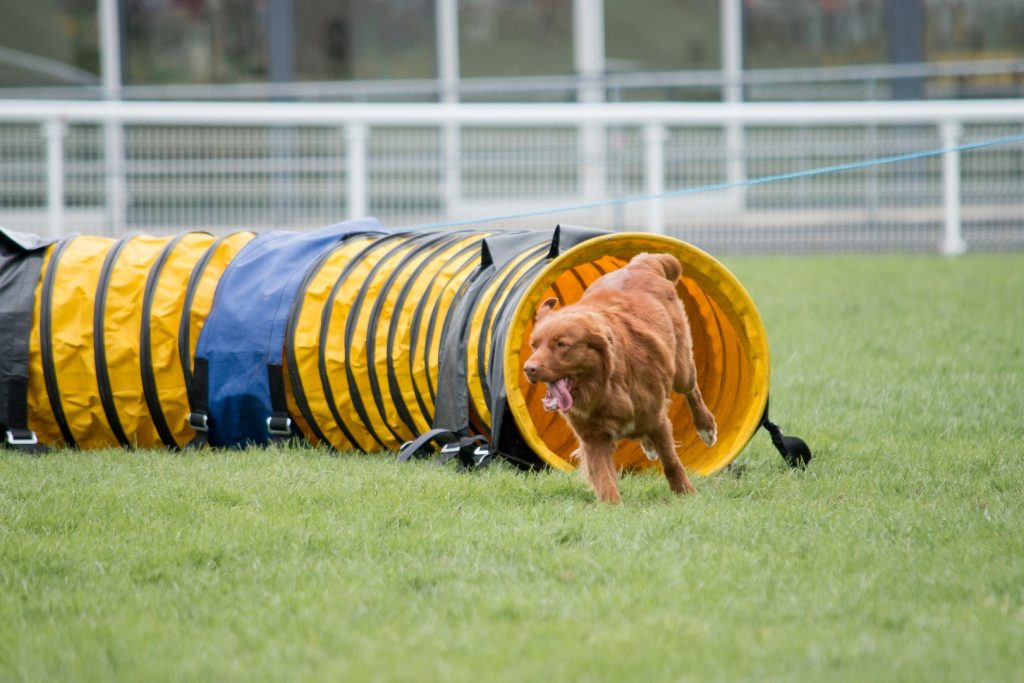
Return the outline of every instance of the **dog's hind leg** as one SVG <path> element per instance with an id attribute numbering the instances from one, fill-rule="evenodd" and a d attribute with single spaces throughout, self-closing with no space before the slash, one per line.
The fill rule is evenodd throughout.
<path id="1" fill-rule="evenodd" d="M 596 496 L 600 501 L 615 504 L 621 502 L 617 482 L 617 473 L 614 462 L 615 443 L 609 439 L 602 439 L 597 441 L 581 442 L 580 451 L 583 473 L 594 489 Z"/>
<path id="2" fill-rule="evenodd" d="M 717 426 L 714 417 L 705 404 L 699 389 L 695 383 L 689 393 L 684 394 L 689 406 L 695 428 L 700 438 L 708 447 L 713 446 L 717 439 Z"/>
<path id="3" fill-rule="evenodd" d="M 697 492 L 689 479 L 683 466 L 677 455 L 673 439 L 672 425 L 666 414 L 662 419 L 656 431 L 645 436 L 640 442 L 646 451 L 648 443 L 657 452 L 660 457 L 665 475 L 671 489 L 678 494 L 691 494 Z"/>
<path id="4" fill-rule="evenodd" d="M 648 460 L 653 461 L 657 461 L 660 456 L 648 437 L 644 437 L 640 440 L 640 444 L 642 451 Z"/>
<path id="5" fill-rule="evenodd" d="M 676 340 L 675 371 L 673 378 L 673 390 L 684 395 L 687 401 L 698 436 L 709 448 L 717 441 L 717 427 L 714 417 L 705 404 L 697 383 L 697 375 L 692 348 L 692 341 L 684 310 L 681 315 L 672 315 Z"/>

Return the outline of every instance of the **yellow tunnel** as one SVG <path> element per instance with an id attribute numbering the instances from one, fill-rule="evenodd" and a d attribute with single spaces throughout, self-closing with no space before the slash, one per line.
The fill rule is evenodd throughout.
<path id="1" fill-rule="evenodd" d="M 675 397 L 671 412 L 681 459 L 689 470 L 707 475 L 732 462 L 756 431 L 768 400 L 769 350 L 759 313 L 740 283 L 713 257 L 677 239 L 645 233 L 591 233 L 575 242 L 556 232 L 358 232 L 337 241 L 308 268 L 285 320 L 283 374 L 288 413 L 303 438 L 341 450 L 389 451 L 439 425 L 483 435 L 518 465 L 572 469 L 575 440 L 563 418 L 542 408 L 542 391 L 527 382 L 521 368 L 528 355 L 533 313 L 545 297 L 572 304 L 602 274 L 621 268 L 638 252 L 664 252 L 677 256 L 685 270 L 676 288 L 690 318 L 701 391 L 719 426 L 719 441 L 709 449 L 696 436 L 683 397 Z M 67 238 L 49 248 L 38 280 L 29 352 L 28 423 L 43 443 L 95 448 L 114 445 L 183 447 L 195 434 L 189 426 L 189 402 L 196 343 L 216 301 L 217 282 L 254 236 L 245 232 L 218 239 L 202 232 L 170 238 L 133 235 L 117 240 L 83 236 Z M 616 456 L 623 469 L 650 466 L 636 445 L 624 441 Z"/>

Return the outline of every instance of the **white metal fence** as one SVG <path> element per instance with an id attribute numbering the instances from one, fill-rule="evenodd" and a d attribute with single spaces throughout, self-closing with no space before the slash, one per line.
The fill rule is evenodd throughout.
<path id="1" fill-rule="evenodd" d="M 750 186 L 743 180 L 1024 134 L 1024 100 L 751 104 L 390 104 L 111 102 L 0 101 L 0 226 L 55 235 L 77 230 L 101 234 L 147 231 L 310 228 L 355 216 L 375 215 L 393 227 L 511 215 L 519 217 L 486 224 L 495 227 L 537 227 L 566 222 L 620 229 L 664 231 L 714 251 L 901 250 L 1024 249 L 1024 142 Z M 713 184 L 738 186 L 673 198 L 608 203 L 609 198 L 642 195 Z"/>

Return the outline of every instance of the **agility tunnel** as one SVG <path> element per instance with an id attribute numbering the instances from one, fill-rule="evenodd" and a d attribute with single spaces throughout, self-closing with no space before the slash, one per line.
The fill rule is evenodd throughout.
<path id="1" fill-rule="evenodd" d="M 690 318 L 701 391 L 719 426 L 719 441 L 709 449 L 697 437 L 682 396 L 673 401 L 671 416 L 681 459 L 690 471 L 708 475 L 731 463 L 766 419 L 770 357 L 762 321 L 747 292 L 722 264 L 692 245 L 659 234 L 610 232 L 564 225 L 548 231 L 389 231 L 371 218 L 304 232 L 237 233 L 220 238 L 201 232 L 163 238 L 134 234 L 118 239 L 73 235 L 52 243 L 0 229 L 0 384 L 0 417 L 10 446 L 130 447 L 243 446 L 297 437 L 342 451 L 400 451 L 405 457 L 430 451 L 433 442 L 470 465 L 499 455 L 523 467 L 574 468 L 575 438 L 563 418 L 542 408 L 543 386 L 530 385 L 523 374 L 535 309 L 547 297 L 571 304 L 602 274 L 621 268 L 638 252 L 675 254 L 685 268 L 676 288 Z M 622 469 L 650 466 L 637 446 L 624 441 L 615 457 Z"/>

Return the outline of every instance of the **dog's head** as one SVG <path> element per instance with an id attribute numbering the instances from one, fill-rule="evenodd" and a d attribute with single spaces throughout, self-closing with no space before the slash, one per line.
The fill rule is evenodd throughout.
<path id="1" fill-rule="evenodd" d="M 604 384 L 610 369 L 610 357 L 612 341 L 597 315 L 590 310 L 573 307 L 556 310 L 557 300 L 551 297 L 542 303 L 535 316 L 535 323 L 530 342 L 533 352 L 524 365 L 524 372 L 531 383 L 544 382 L 549 386 L 543 405 L 549 410 L 569 411 L 578 395 L 576 389 L 585 384 Z"/>

